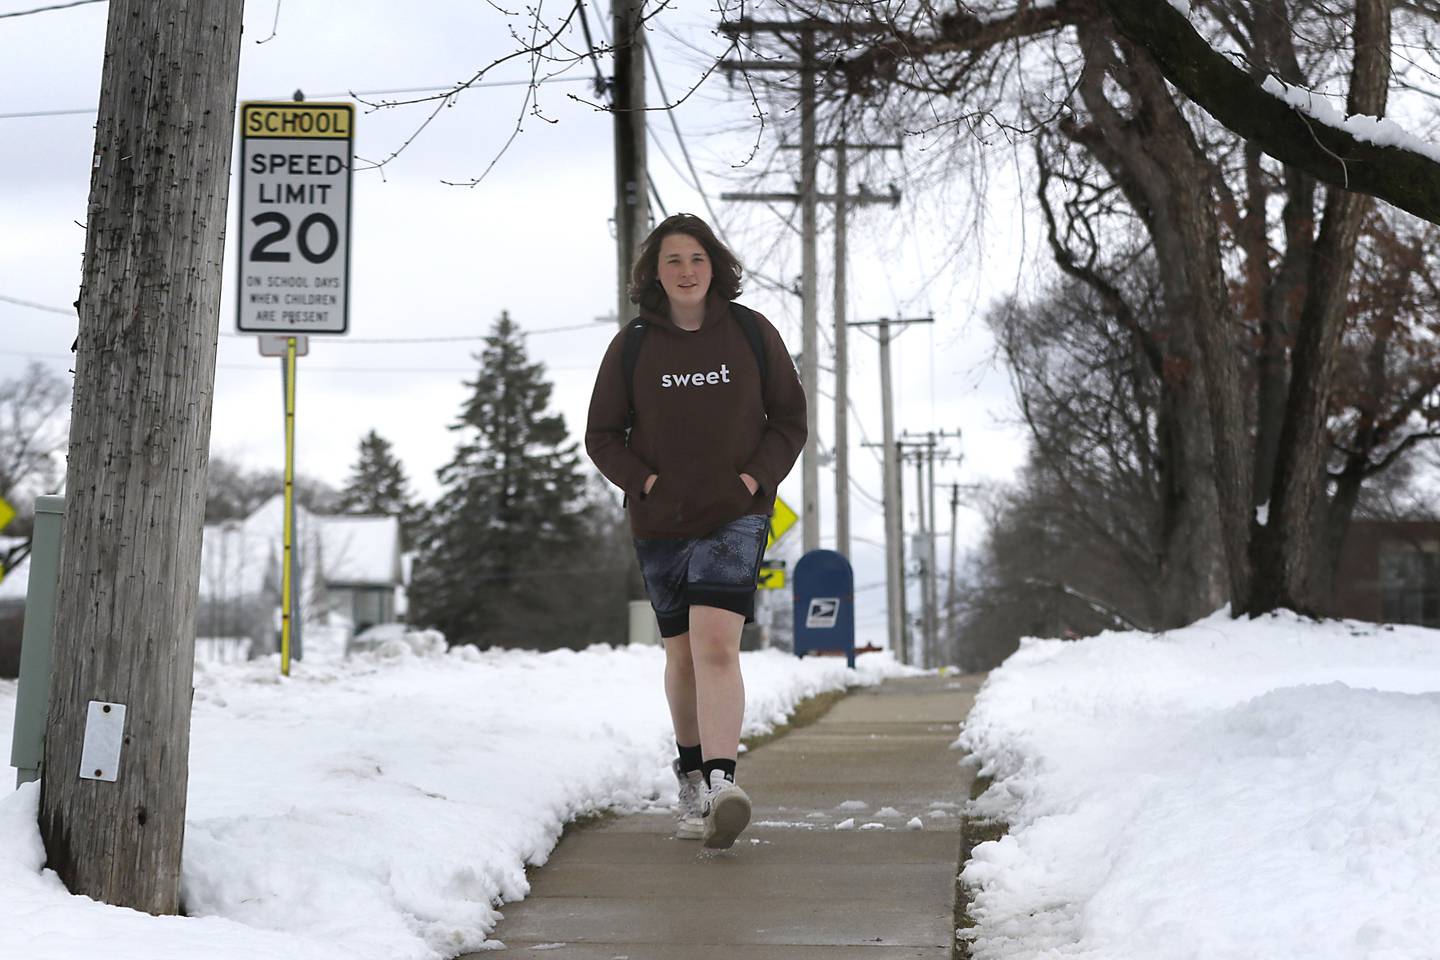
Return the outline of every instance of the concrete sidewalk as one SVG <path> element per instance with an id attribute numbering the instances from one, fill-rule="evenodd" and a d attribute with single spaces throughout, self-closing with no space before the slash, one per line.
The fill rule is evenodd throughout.
<path id="1" fill-rule="evenodd" d="M 960 807 L 968 796 L 970 771 L 957 766 L 961 755 L 948 749 L 973 701 L 979 677 L 929 677 L 853 692 L 821 719 L 742 756 L 738 778 L 755 802 L 751 825 L 731 851 L 702 853 L 698 842 L 673 839 L 673 817 L 653 814 L 624 817 L 567 835 L 544 867 L 532 871 L 530 897 L 504 908 L 505 917 L 493 935 L 508 946 L 501 954 L 575 960 L 895 960 L 949 960 L 954 936 L 953 905 L 960 841 Z M 497 954 L 486 951 L 461 960 L 487 960 Z M 906 826 L 914 816 L 924 823 L 918 830 Z M 853 817 L 854 829 L 836 829 Z M 899 814 L 880 817 L 887 806 Z"/>

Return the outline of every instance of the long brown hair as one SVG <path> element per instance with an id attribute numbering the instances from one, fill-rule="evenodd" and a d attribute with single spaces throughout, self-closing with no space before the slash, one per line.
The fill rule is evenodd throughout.
<path id="1" fill-rule="evenodd" d="M 658 281 L 658 256 L 662 241 L 668 235 L 682 233 L 693 237 L 705 250 L 712 266 L 712 280 L 707 296 L 715 296 L 727 301 L 735 300 L 741 293 L 743 266 L 735 255 L 718 239 L 705 221 L 691 214 L 679 213 L 668 217 L 655 227 L 642 244 L 633 267 L 628 292 L 630 301 L 654 313 L 668 316 L 668 298 Z"/>

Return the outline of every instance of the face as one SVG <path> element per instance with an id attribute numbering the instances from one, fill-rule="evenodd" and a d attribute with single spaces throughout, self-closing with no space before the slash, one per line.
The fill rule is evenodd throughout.
<path id="1" fill-rule="evenodd" d="M 657 276 L 672 306 L 693 306 L 704 302 L 712 277 L 712 264 L 702 244 L 691 235 L 673 232 L 662 239 L 658 255 Z"/>

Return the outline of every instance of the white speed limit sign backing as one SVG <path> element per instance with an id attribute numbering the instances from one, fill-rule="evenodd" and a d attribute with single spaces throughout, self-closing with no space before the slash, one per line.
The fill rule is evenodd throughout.
<path id="1" fill-rule="evenodd" d="M 348 278 L 354 109 L 350 103 L 248 102 L 241 104 L 241 152 L 237 327 L 240 332 L 294 335 L 343 334 L 348 331 Z"/>

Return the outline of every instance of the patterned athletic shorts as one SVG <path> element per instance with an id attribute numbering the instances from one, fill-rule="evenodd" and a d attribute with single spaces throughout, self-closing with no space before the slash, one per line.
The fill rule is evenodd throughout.
<path id="1" fill-rule="evenodd" d="M 692 605 L 715 607 L 742 614 L 748 623 L 753 621 L 758 572 L 767 538 L 769 518 L 762 515 L 746 515 L 703 536 L 694 538 L 635 538 L 634 543 L 647 590 L 663 638 L 679 636 L 689 631 L 689 609 Z"/>

